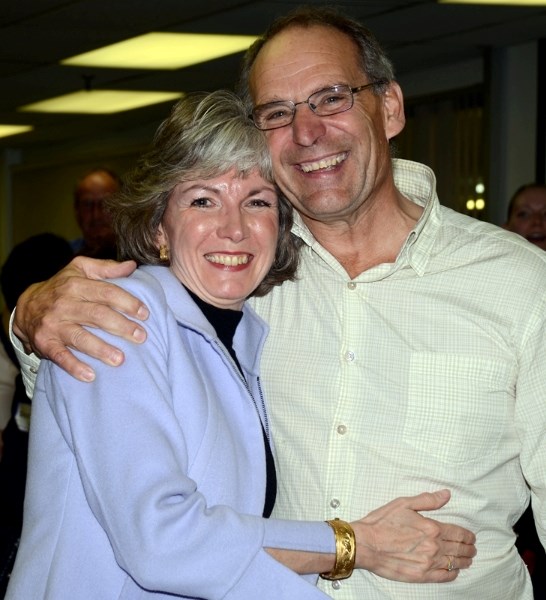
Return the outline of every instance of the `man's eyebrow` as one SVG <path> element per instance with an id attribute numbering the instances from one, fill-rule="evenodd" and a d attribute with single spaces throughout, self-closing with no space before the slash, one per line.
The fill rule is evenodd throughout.
<path id="1" fill-rule="evenodd" d="M 318 86 L 309 93 L 307 97 L 303 101 L 305 102 L 309 96 L 321 91 L 330 89 L 339 86 L 345 86 L 352 87 L 349 83 L 338 81 L 334 83 L 325 83 Z M 295 100 L 289 99 L 285 97 L 275 97 L 277 98 L 264 101 L 255 104 L 254 106 L 261 106 L 273 103 L 280 102 L 296 102 Z"/>
<path id="2" fill-rule="evenodd" d="M 255 104 L 255 106 L 260 106 L 278 102 L 288 102 L 292 101 L 290 100 L 285 97 L 274 97 L 273 99 L 269 99 Z"/>

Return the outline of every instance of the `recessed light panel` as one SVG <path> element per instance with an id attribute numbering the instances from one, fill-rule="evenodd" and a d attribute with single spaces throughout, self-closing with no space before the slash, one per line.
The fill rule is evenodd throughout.
<path id="1" fill-rule="evenodd" d="M 246 50 L 256 38 L 255 36 L 204 34 L 188 34 L 152 32 L 60 61 L 62 65 L 110 68 L 157 69 L 177 69 Z"/>
<path id="2" fill-rule="evenodd" d="M 0 124 L 0 137 L 6 137 L 26 132 L 33 130 L 33 127 L 29 125 L 12 125 Z"/>
<path id="3" fill-rule="evenodd" d="M 64 113 L 97 114 L 107 114 L 121 112 L 171 100 L 173 101 L 181 97 L 182 93 L 174 92 L 129 91 L 111 90 L 92 90 L 90 91 L 80 91 L 33 103 L 17 108 L 20 112 L 29 112 Z"/>

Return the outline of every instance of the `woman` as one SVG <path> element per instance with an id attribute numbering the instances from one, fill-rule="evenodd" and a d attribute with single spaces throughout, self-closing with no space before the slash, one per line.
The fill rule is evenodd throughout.
<path id="1" fill-rule="evenodd" d="M 275 499 L 275 477 L 265 406 L 259 379 L 259 358 L 267 327 L 243 301 L 251 294 L 260 294 L 294 276 L 298 256 L 290 234 L 291 210 L 273 185 L 268 153 L 261 135 L 250 123 L 239 100 L 228 92 L 217 92 L 184 98 L 157 132 L 152 151 L 143 159 L 122 194 L 111 202 L 122 255 L 145 265 L 119 284 L 143 298 L 151 309 L 146 343 L 142 347 L 126 344 L 126 363 L 118 369 L 96 363 L 97 377 L 93 384 L 81 384 L 47 361 L 41 368 L 35 392 L 23 536 L 7 597 L 13 599 L 132 599 L 163 597 L 293 600 L 326 597 L 309 581 L 294 572 L 327 573 L 326 578 L 350 576 L 355 560 L 355 535 L 347 523 L 302 523 L 268 519 Z"/>

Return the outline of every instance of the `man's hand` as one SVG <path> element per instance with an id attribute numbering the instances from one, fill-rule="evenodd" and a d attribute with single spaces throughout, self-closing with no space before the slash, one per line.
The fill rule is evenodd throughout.
<path id="1" fill-rule="evenodd" d="M 366 569 L 382 577 L 393 580 L 416 583 L 438 583 L 452 581 L 459 575 L 459 569 L 469 568 L 476 553 L 475 543 L 476 539 L 473 533 L 459 526 L 446 524 L 424 517 L 417 512 L 441 508 L 450 500 L 450 493 L 447 489 L 433 493 L 425 493 L 411 497 L 397 499 L 370 513 L 359 521 L 352 523 L 357 538 L 356 567 Z"/>
<path id="2" fill-rule="evenodd" d="M 133 261 L 119 262 L 76 257 L 63 269 L 47 281 L 31 285 L 18 299 L 13 327 L 13 332 L 23 343 L 27 352 L 32 351 L 38 355 L 49 359 L 81 381 L 92 381 L 95 376 L 94 371 L 86 364 L 78 360 L 68 348 L 74 348 L 107 364 L 117 366 L 123 362 L 124 356 L 120 350 L 104 342 L 82 327 L 84 325 L 101 329 L 130 341 L 139 343 L 145 340 L 146 335 L 144 329 L 120 313 L 145 321 L 149 313 L 147 307 L 137 299 L 117 286 L 100 279 L 129 276 L 137 266 Z"/>

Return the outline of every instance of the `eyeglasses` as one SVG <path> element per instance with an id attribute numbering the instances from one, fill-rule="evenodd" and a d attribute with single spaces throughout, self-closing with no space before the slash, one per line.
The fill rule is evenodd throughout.
<path id="1" fill-rule="evenodd" d="M 335 85 L 318 91 L 310 95 L 307 100 L 295 103 L 289 100 L 272 102 L 256 106 L 250 116 L 257 128 L 264 131 L 283 127 L 292 123 L 298 105 L 305 104 L 318 116 L 329 116 L 350 110 L 354 103 L 354 95 L 370 87 L 383 85 L 389 82 L 385 79 L 381 79 L 358 87 L 351 87 L 345 84 Z"/>

